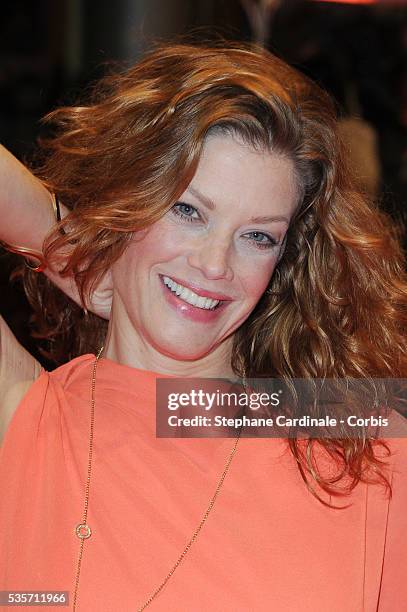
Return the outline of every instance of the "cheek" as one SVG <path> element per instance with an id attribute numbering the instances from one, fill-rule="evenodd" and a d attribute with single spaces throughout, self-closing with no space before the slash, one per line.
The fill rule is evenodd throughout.
<path id="1" fill-rule="evenodd" d="M 267 288 L 277 263 L 277 253 L 275 256 L 270 258 L 265 261 L 257 261 L 250 266 L 250 269 L 245 270 L 245 274 L 240 276 L 246 297 L 251 301 L 257 302 Z"/>
<path id="2" fill-rule="evenodd" d="M 177 254 L 180 249 L 180 240 L 176 233 L 169 231 L 165 228 L 164 223 L 157 222 L 143 237 L 141 240 L 134 238 L 129 248 L 130 254 L 134 261 L 143 262 L 143 267 L 148 267 L 161 261 L 165 261 Z"/>
<path id="3" fill-rule="evenodd" d="M 114 266 L 116 278 L 122 278 L 127 284 L 129 281 L 129 272 L 133 271 L 135 277 L 139 276 L 143 272 L 148 272 L 150 268 L 156 264 L 167 261 L 172 258 L 175 257 L 180 248 L 180 241 L 170 232 L 166 232 L 156 224 L 150 230 L 142 235 L 135 235 L 123 255 Z"/>

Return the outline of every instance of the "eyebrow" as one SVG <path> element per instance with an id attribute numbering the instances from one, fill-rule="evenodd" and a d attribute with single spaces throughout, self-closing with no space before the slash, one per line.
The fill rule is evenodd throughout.
<path id="1" fill-rule="evenodd" d="M 198 190 L 190 185 L 189 184 L 187 191 L 189 192 L 203 204 L 207 209 L 213 210 L 216 208 L 214 203 L 211 199 L 204 195 Z M 252 217 L 249 222 L 258 223 L 280 222 L 284 222 L 289 226 L 289 220 L 287 217 L 280 215 L 273 216 L 264 216 Z"/>

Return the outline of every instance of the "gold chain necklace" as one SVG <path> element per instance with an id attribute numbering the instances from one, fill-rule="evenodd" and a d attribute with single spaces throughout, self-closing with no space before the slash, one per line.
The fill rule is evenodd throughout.
<path id="1" fill-rule="evenodd" d="M 96 373 L 97 365 L 103 350 L 103 346 L 99 351 L 93 364 L 91 388 L 91 408 L 90 431 L 88 461 L 87 478 L 85 490 L 85 499 L 82 519 L 81 523 L 76 526 L 75 530 L 76 534 L 80 540 L 80 546 L 75 578 L 75 584 L 73 602 L 73 612 L 75 612 L 77 606 L 80 575 L 85 540 L 92 536 L 91 529 L 87 522 L 88 509 L 89 505 L 89 495 L 92 465 L 94 428 L 95 399 L 96 377 Z M 185 548 L 172 568 L 162 582 L 142 606 L 136 612 L 142 612 L 154 599 L 167 583 L 186 555 L 205 523 L 214 504 L 227 473 L 236 450 L 242 430 L 241 426 L 235 443 L 229 456 L 224 470 L 217 485 L 215 492 L 201 521 Z"/>

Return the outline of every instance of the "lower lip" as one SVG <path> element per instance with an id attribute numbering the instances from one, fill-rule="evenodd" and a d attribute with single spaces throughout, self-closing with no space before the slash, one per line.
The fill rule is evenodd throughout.
<path id="1" fill-rule="evenodd" d="M 194 306 L 182 300 L 165 285 L 161 276 L 160 277 L 161 285 L 162 285 L 165 298 L 171 307 L 175 309 L 179 314 L 191 320 L 204 323 L 210 323 L 217 319 L 222 313 L 229 303 L 226 301 L 221 303 L 213 310 L 202 309 Z"/>

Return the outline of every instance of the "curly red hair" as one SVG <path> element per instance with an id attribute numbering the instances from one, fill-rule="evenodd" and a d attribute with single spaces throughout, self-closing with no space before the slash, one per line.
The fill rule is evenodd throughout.
<path id="1" fill-rule="evenodd" d="M 108 76 L 96 85 L 87 104 L 61 108 L 47 116 L 46 121 L 55 127 L 54 136 L 41 143 L 46 156 L 37 173 L 49 189 L 55 192 L 71 211 L 61 224 L 67 235 L 55 230 L 46 243 L 46 257 L 68 246 L 72 252 L 62 274 L 74 274 L 84 302 L 92 286 L 123 252 L 133 233 L 154 223 L 171 207 L 189 183 L 196 170 L 205 137 L 214 130 L 238 135 L 254 147 L 288 156 L 294 164 L 301 202 L 288 230 L 285 252 L 262 299 L 235 335 L 232 365 L 236 373 L 251 377 L 314 378 L 403 378 L 407 372 L 406 328 L 407 314 L 407 279 L 399 235 L 388 217 L 358 190 L 338 133 L 335 104 L 318 86 L 269 52 L 251 45 L 227 43 L 220 45 L 163 44 L 152 49 L 139 63 L 124 72 Z M 343 493 L 337 483 L 342 477 L 349 480 L 348 492 L 360 481 L 387 481 L 383 464 L 373 451 L 382 442 L 361 438 L 288 440 L 306 484 L 320 500 L 308 477 L 331 495 Z M 48 353 L 58 361 L 95 349 L 106 330 L 106 322 L 94 316 L 84 317 L 81 310 L 63 296 L 46 279 L 26 272 L 25 287 L 37 312 L 38 335 L 48 339 Z M 335 477 L 324 476 L 315 468 L 314 451 L 318 447 L 326 451 L 339 467 Z"/>

